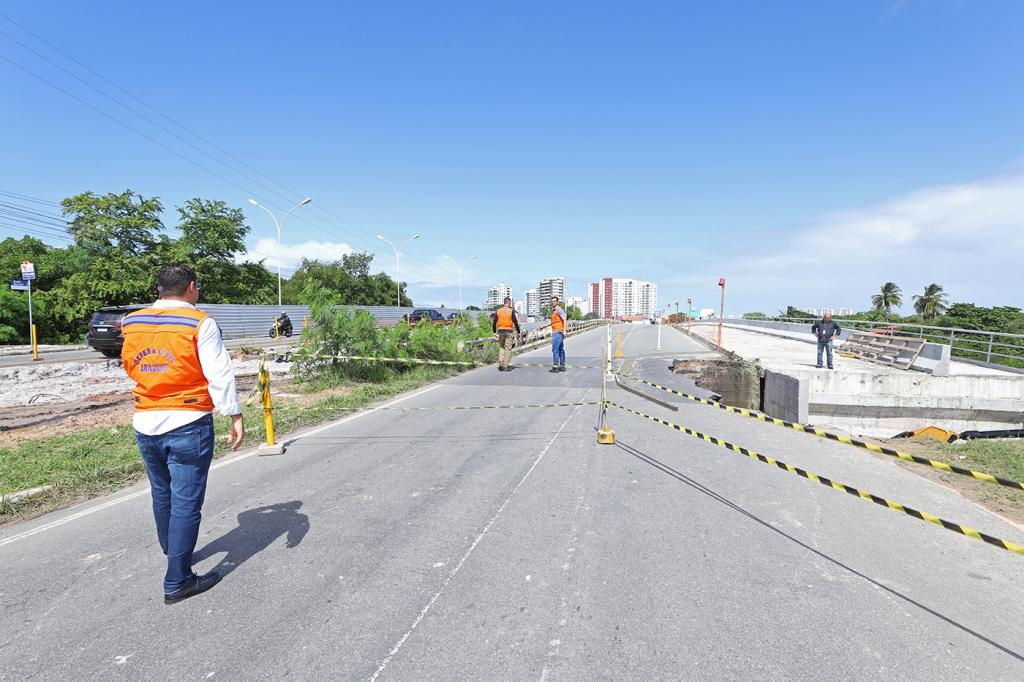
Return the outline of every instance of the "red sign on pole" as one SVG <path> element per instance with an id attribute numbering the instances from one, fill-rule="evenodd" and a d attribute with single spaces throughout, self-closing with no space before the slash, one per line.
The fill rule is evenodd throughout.
<path id="1" fill-rule="evenodd" d="M 726 283 L 726 279 L 723 277 L 724 278 L 720 278 L 718 285 L 724 287 Z"/>

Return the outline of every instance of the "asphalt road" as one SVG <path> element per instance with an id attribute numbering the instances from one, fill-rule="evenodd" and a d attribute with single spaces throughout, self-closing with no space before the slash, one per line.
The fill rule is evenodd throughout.
<path id="1" fill-rule="evenodd" d="M 618 445 L 595 444 L 596 405 L 540 409 L 364 412 L 301 437 L 280 457 L 239 456 L 219 462 L 212 474 L 196 569 L 230 572 L 213 591 L 173 607 L 163 605 L 159 588 L 164 567 L 142 487 L 5 530 L 0 535 L 0 679 L 292 679 L 497 680 L 889 678 L 931 680 L 1024 678 L 1024 559 L 844 494 L 619 411 L 609 413 Z M 1018 543 L 1024 533 L 926 478 L 856 449 L 687 402 L 675 413 L 613 388 L 613 399 Z M 532 367 L 501 374 L 489 366 L 392 401 L 393 408 L 598 400 L 601 371 L 582 369 L 554 375 Z M 664 329 L 663 354 L 653 356 L 655 328 L 623 327 L 623 351 L 646 376 L 669 384 L 668 357 L 704 352 L 680 333 Z M 569 363 L 596 364 L 604 334 L 598 330 L 567 340 Z"/>

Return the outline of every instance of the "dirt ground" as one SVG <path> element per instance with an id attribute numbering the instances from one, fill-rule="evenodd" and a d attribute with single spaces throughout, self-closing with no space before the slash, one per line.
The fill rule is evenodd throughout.
<path id="1" fill-rule="evenodd" d="M 0 447 L 14 447 L 23 442 L 75 431 L 130 423 L 132 414 L 131 382 L 124 373 L 119 362 L 112 361 L 107 363 L 59 363 L 44 367 L 10 368 L 2 378 L 5 386 L 16 387 L 16 391 L 5 391 L 0 403 Z M 255 385 L 259 362 L 259 357 L 236 353 L 234 359 L 239 397 L 244 400 Z M 302 391 L 291 383 L 289 363 L 269 363 L 274 391 Z"/>

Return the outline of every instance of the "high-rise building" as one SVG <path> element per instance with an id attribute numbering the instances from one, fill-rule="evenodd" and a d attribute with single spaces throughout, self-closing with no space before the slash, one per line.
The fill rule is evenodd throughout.
<path id="1" fill-rule="evenodd" d="M 537 289 L 530 289 L 525 292 L 525 299 L 526 315 L 535 317 L 540 315 L 540 299 Z"/>
<path id="2" fill-rule="evenodd" d="M 497 284 L 490 288 L 484 305 L 485 309 L 488 309 L 502 306 L 505 298 L 511 296 L 511 288 L 501 281 Z"/>
<path id="3" fill-rule="evenodd" d="M 586 299 L 576 296 L 566 296 L 564 306 L 566 310 L 570 307 L 577 307 L 584 315 L 589 312 Z"/>
<path id="4" fill-rule="evenodd" d="M 553 277 L 541 280 L 537 288 L 540 306 L 550 305 L 552 296 L 557 296 L 561 302 L 565 302 L 566 282 L 565 277 Z"/>
<path id="5" fill-rule="evenodd" d="M 622 278 L 605 277 L 598 281 L 590 284 L 590 311 L 605 319 L 639 315 L 655 317 L 657 309 L 657 285 L 651 282 Z"/>

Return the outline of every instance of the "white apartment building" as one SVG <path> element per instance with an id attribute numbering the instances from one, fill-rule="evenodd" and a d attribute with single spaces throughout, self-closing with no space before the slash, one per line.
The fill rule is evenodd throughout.
<path id="1" fill-rule="evenodd" d="M 526 315 L 535 317 L 539 316 L 541 304 L 539 294 L 537 289 L 530 289 L 525 292 L 525 301 Z"/>
<path id="2" fill-rule="evenodd" d="M 485 309 L 502 306 L 505 298 L 511 296 L 511 288 L 503 282 L 500 282 L 489 289 L 487 297 L 484 304 Z"/>
<path id="3" fill-rule="evenodd" d="M 591 311 L 586 299 L 576 296 L 567 296 L 565 299 L 564 308 L 567 309 L 573 306 L 577 307 L 584 315 Z"/>
<path id="4" fill-rule="evenodd" d="M 549 305 L 553 296 L 557 296 L 559 300 L 564 302 L 566 298 L 566 281 L 565 277 L 553 277 L 541 280 L 537 288 L 537 292 L 540 302 L 540 306 Z"/>
<path id="5" fill-rule="evenodd" d="M 639 315 L 654 318 L 657 311 L 657 285 L 651 282 L 622 278 L 606 277 L 590 284 L 590 311 L 605 319 Z"/>

